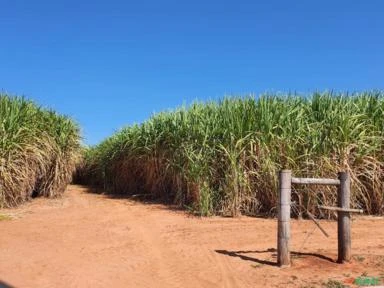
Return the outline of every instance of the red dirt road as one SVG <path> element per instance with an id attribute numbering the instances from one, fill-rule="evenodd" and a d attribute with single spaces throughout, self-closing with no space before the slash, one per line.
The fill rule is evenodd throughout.
<path id="1" fill-rule="evenodd" d="M 0 210 L 0 214 L 11 214 L 15 219 L 0 221 L 0 287 L 95 287 L 270 287 L 321 287 L 323 282 L 333 279 L 350 285 L 355 277 L 362 275 L 384 277 L 384 218 L 362 217 L 354 220 L 352 226 L 352 251 L 355 256 L 351 263 L 341 265 L 333 262 L 337 256 L 336 221 L 321 221 L 322 225 L 332 237 L 326 239 L 311 221 L 292 221 L 292 267 L 281 269 L 276 266 L 276 220 L 244 217 L 236 218 L 198 218 L 162 205 L 144 204 L 125 199 L 112 199 L 105 196 L 88 193 L 85 187 L 70 186 L 62 199 L 37 199 L 17 209 Z"/>

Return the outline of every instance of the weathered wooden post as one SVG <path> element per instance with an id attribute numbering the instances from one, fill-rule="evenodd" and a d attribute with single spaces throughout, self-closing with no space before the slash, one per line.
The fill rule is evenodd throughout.
<path id="1" fill-rule="evenodd" d="M 347 210 L 346 211 L 340 210 L 336 213 L 338 213 L 338 262 L 342 263 L 345 261 L 350 261 L 351 257 L 351 240 L 350 217 L 350 212 L 346 209 L 350 209 L 350 178 L 348 172 L 340 172 L 338 176 L 340 183 L 338 190 L 338 207 Z"/>
<path id="2" fill-rule="evenodd" d="M 278 209 L 278 232 L 277 255 L 278 266 L 290 266 L 290 228 L 291 194 L 291 170 L 283 170 L 279 172 L 279 188 Z"/>

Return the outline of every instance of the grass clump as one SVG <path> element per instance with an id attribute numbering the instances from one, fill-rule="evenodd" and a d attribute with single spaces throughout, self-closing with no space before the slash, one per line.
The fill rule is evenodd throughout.
<path id="1" fill-rule="evenodd" d="M 234 216 L 240 214 L 274 214 L 277 200 L 277 172 L 283 168 L 292 169 L 295 176 L 337 178 L 337 171 L 349 171 L 352 181 L 352 205 L 372 214 L 382 214 L 384 210 L 384 171 L 383 167 L 384 97 L 383 92 L 367 92 L 350 95 L 325 92 L 306 96 L 288 95 L 284 96 L 266 95 L 259 97 L 227 98 L 217 102 L 201 103 L 197 102 L 188 107 L 182 107 L 174 111 L 156 114 L 143 124 L 129 126 L 85 152 L 85 161 L 78 174 L 83 182 L 102 188 L 107 192 L 131 195 L 145 193 L 185 207 L 190 207 L 202 215 L 220 214 Z M 299 192 L 298 203 L 313 214 L 319 215 L 318 204 L 336 206 L 336 189 L 312 187 Z"/>
<path id="2" fill-rule="evenodd" d="M 5 221 L 13 219 L 12 218 L 12 217 L 8 215 L 0 214 L 0 221 Z"/>
<path id="3" fill-rule="evenodd" d="M 329 279 L 327 282 L 323 283 L 323 287 L 330 288 L 344 288 L 348 286 L 345 286 L 342 282 L 335 280 Z"/>
<path id="4" fill-rule="evenodd" d="M 42 196 L 53 197 L 61 194 L 70 181 L 79 157 L 80 138 L 78 125 L 67 117 L 59 115 L 52 111 L 41 108 L 32 102 L 20 97 L 13 97 L 6 94 L 0 94 L 0 208 L 16 206 L 34 196 Z"/>

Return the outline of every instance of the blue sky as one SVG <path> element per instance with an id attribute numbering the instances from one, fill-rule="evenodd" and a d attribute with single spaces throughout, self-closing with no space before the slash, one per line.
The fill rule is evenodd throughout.
<path id="1" fill-rule="evenodd" d="M 224 1 L 171 1 L 167 0 L 161 1 L 84 1 L 0 0 L 0 89 L 11 94 L 24 95 L 40 104 L 71 116 L 80 123 L 86 143 L 95 144 L 125 125 L 145 121 L 152 113 L 176 107 L 194 100 L 216 99 L 228 95 L 244 95 L 250 93 L 298 91 L 306 93 L 316 90 L 356 91 L 378 89 L 384 89 L 383 73 L 384 61 L 384 0 L 316 1 Z"/>

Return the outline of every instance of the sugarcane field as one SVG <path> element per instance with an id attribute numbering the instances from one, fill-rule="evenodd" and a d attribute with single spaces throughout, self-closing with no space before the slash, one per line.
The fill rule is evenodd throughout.
<path id="1" fill-rule="evenodd" d="M 271 95 L 258 98 L 226 98 L 219 102 L 198 103 L 154 116 L 142 124 L 125 128 L 93 147 L 81 147 L 79 127 L 73 120 L 44 109 L 23 98 L 1 95 L 2 140 L 1 153 L 1 195 L 0 274 L 5 287 L 59 287 L 64 284 L 71 287 L 244 287 L 335 287 L 329 285 L 356 285 L 368 281 L 380 283 L 384 270 L 383 191 L 383 148 L 384 98 L 381 92 L 354 95 L 315 94 L 308 98 L 296 96 L 279 97 Z M 284 189 L 278 178 L 288 171 L 302 178 L 289 179 L 289 254 L 279 255 L 278 232 L 282 207 L 279 195 Z M 350 188 L 349 207 L 361 213 L 334 212 L 321 207 L 339 207 L 337 183 L 338 171 L 346 171 Z M 338 247 L 338 218 L 348 213 L 352 246 L 349 257 L 340 262 L 340 251 Z M 331 186 L 314 181 L 325 177 Z"/>
<path id="2" fill-rule="evenodd" d="M 194 0 L 90 1 L 0 0 L 0 288 L 337 288 L 384 287 L 384 1 L 331 0 L 315 1 Z"/>

